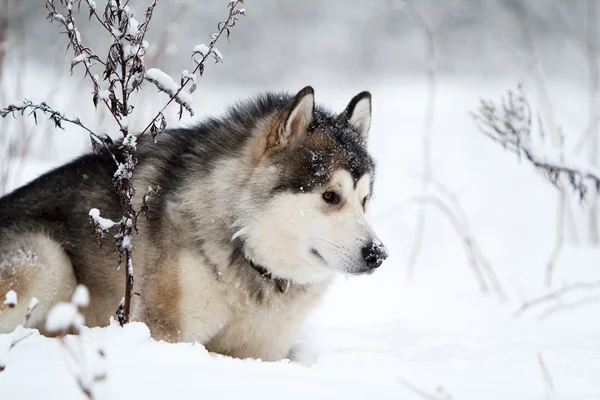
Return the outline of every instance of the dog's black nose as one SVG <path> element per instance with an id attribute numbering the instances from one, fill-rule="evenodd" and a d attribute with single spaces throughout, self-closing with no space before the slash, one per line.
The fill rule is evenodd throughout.
<path id="1" fill-rule="evenodd" d="M 367 266 L 372 269 L 379 267 L 388 256 L 387 250 L 383 244 L 378 240 L 374 240 L 367 246 L 363 247 L 362 251 L 363 257 L 366 262 Z"/>

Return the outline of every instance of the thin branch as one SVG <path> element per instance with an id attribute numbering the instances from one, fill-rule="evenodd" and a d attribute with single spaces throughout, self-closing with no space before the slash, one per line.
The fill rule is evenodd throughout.
<path id="1" fill-rule="evenodd" d="M 196 62 L 196 66 L 190 75 L 195 75 L 198 71 L 202 77 L 204 69 L 204 63 L 211 54 L 215 56 L 215 45 L 224 32 L 227 32 L 227 38 L 229 38 L 230 30 L 236 24 L 238 15 L 245 15 L 245 9 L 236 7 L 244 1 L 231 1 L 228 6 L 229 10 L 228 16 L 219 24 L 217 33 L 211 35 L 211 41 L 207 48 L 207 50 L 201 53 L 194 53 L 201 55 L 201 59 Z M 171 96 L 169 100 L 155 116 L 152 120 L 142 131 L 138 136 L 138 138 L 144 135 L 164 113 L 166 109 L 172 102 L 177 100 L 181 92 L 184 88 L 192 79 L 191 77 L 183 78 L 179 87 Z M 182 114 L 180 110 L 180 118 Z"/>
<path id="2" fill-rule="evenodd" d="M 473 239 L 465 230 L 463 225 L 459 221 L 450 208 L 439 198 L 428 194 L 416 195 L 405 201 L 420 204 L 430 204 L 436 207 L 446 218 L 450 223 L 456 233 L 462 241 L 469 264 L 476 280 L 482 293 L 486 293 L 490 290 L 478 262 L 478 253 L 474 250 Z"/>
<path id="3" fill-rule="evenodd" d="M 426 400 L 451 400 L 452 396 L 448 394 L 444 393 L 440 396 L 435 395 L 427 392 L 419 388 L 410 382 L 403 378 L 399 378 L 400 383 L 413 393 L 418 396 Z"/>
<path id="4" fill-rule="evenodd" d="M 89 128 L 84 124 L 83 124 L 79 118 L 74 116 L 70 118 L 64 114 L 54 110 L 51 106 L 44 102 L 36 104 L 27 99 L 26 99 L 20 104 L 12 104 L 0 110 L 0 117 L 5 118 L 9 115 L 15 117 L 15 113 L 19 113 L 23 117 L 26 112 L 28 116 L 33 116 L 35 123 L 38 123 L 37 115 L 38 111 L 49 116 L 49 120 L 53 122 L 54 126 L 63 130 L 65 129 L 63 125 L 64 122 L 75 125 L 84 130 L 95 140 L 95 143 L 100 144 L 107 150 L 117 165 L 118 163 L 108 144 L 106 138 L 102 138 L 97 135 Z"/>
<path id="5" fill-rule="evenodd" d="M 105 68 L 108 66 L 95 54 L 89 48 L 82 46 L 80 35 L 75 26 L 75 22 L 72 11 L 72 6 L 68 9 L 67 18 L 58 12 L 53 0 L 47 0 L 46 6 L 49 11 L 48 19 L 52 22 L 57 22 L 65 28 L 69 41 L 67 48 L 72 47 L 76 56 L 75 60 L 71 65 L 71 72 L 75 64 L 82 62 L 85 68 L 85 73 L 84 77 L 87 76 L 91 79 L 94 87 L 94 105 L 97 105 L 98 95 L 102 90 L 99 80 L 99 77 L 91 72 L 91 67 L 90 60 L 94 62 L 99 63 Z M 110 112 L 121 129 L 122 129 L 121 122 L 106 98 L 102 98 L 102 101 Z M 82 56 L 81 60 L 77 59 Z"/>
<path id="6" fill-rule="evenodd" d="M 544 295 L 524 303 L 514 312 L 513 316 L 517 318 L 527 311 L 546 303 L 559 300 L 565 296 L 572 293 L 584 291 L 584 292 L 596 290 L 600 288 L 600 280 L 596 282 L 579 282 L 565 286 L 559 289 L 550 292 Z"/>
<path id="7" fill-rule="evenodd" d="M 545 282 L 548 287 L 551 287 L 554 273 L 561 252 L 564 244 L 564 228 L 567 204 L 567 192 L 564 190 L 560 190 L 559 195 L 556 219 L 555 238 L 553 249 L 550 258 L 546 264 L 545 275 Z"/>
<path id="8" fill-rule="evenodd" d="M 551 399 L 555 391 L 553 381 L 548 369 L 545 363 L 541 352 L 538 352 L 538 362 L 541 370 L 544 383 L 544 387 L 546 394 L 547 399 Z"/>
<path id="9" fill-rule="evenodd" d="M 434 177 L 432 177 L 431 185 L 437 190 L 454 206 L 454 212 L 458 213 L 458 219 L 462 220 L 462 224 L 465 231 L 472 238 L 471 243 L 479 261 L 486 273 L 494 290 L 499 296 L 501 300 L 506 300 L 506 295 L 494 270 L 491 264 L 487 258 L 483 253 L 478 243 L 470 232 L 471 232 L 471 225 L 467 214 L 457 196 L 445 185 Z"/>
<path id="10" fill-rule="evenodd" d="M 549 308 L 545 311 L 539 316 L 539 320 L 542 321 L 554 314 L 567 310 L 571 310 L 575 309 L 600 302 L 600 296 L 596 295 L 597 296 L 591 296 L 585 297 L 575 301 L 568 303 L 558 304 Z"/>

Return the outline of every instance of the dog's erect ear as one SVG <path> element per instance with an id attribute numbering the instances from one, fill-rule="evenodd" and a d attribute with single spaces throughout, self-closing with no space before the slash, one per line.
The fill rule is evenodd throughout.
<path id="1" fill-rule="evenodd" d="M 363 140 L 366 141 L 369 131 L 371 123 L 371 95 L 368 91 L 364 91 L 353 97 L 344 111 L 339 118 L 348 123 L 355 128 Z"/>
<path id="2" fill-rule="evenodd" d="M 302 143 L 309 127 L 313 120 L 314 112 L 314 91 L 312 87 L 308 86 L 298 92 L 294 98 L 286 105 L 282 111 L 278 113 L 274 119 L 275 125 L 271 132 L 267 142 L 267 150 L 277 150 L 290 149 Z"/>

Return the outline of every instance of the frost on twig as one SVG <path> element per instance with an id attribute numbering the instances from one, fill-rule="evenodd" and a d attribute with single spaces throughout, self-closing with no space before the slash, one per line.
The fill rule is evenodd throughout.
<path id="1" fill-rule="evenodd" d="M 551 183 L 556 186 L 559 184 L 559 177 L 564 176 L 580 197 L 584 199 L 590 184 L 600 190 L 600 169 L 581 161 L 576 157 L 571 157 L 563 152 L 552 149 L 544 145 L 543 141 L 546 135 L 541 119 L 537 119 L 538 130 L 534 132 L 534 123 L 532 109 L 523 92 L 521 85 L 515 90 L 511 90 L 497 102 L 482 99 L 478 110 L 471 114 L 481 132 L 507 150 L 517 155 L 519 159 L 524 158 L 544 174 Z"/>

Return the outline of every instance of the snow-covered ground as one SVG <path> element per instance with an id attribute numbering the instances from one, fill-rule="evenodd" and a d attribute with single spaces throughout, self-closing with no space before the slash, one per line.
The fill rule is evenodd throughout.
<path id="1" fill-rule="evenodd" d="M 97 399 L 229 398 L 292 399 L 322 398 L 383 399 L 600 399 L 600 301 L 543 317 L 545 306 L 514 319 L 513 313 L 523 301 L 544 293 L 544 269 L 553 245 L 557 194 L 544 178 L 478 133 L 467 112 L 476 108 L 479 96 L 496 96 L 513 83 L 442 78 L 438 86 L 432 148 L 434 176 L 455 193 L 466 212 L 482 251 L 498 275 L 508 299 L 502 302 L 493 293 L 481 295 L 461 243 L 444 215 L 434 208 L 428 209 L 422 251 L 411 281 L 407 279 L 407 262 L 414 237 L 417 207 L 404 201 L 419 192 L 420 148 L 426 101 L 425 83 L 419 79 L 361 85 L 354 82 L 341 86 L 314 83 L 317 100 L 341 111 L 352 96 L 367 87 L 373 94 L 373 121 L 370 146 L 378 161 L 377 197 L 370 217 L 391 255 L 375 275 L 338 281 L 308 323 L 305 331 L 318 358 L 310 367 L 290 362 L 266 363 L 254 360 L 238 360 L 211 354 L 198 344 L 169 344 L 152 341 L 144 324 L 134 323 L 124 328 L 84 329 L 80 344 L 74 336 L 68 341 L 77 355 L 86 354 L 83 362 L 75 365 L 60 341 L 33 334 L 16 345 L 5 357 L 7 367 L 0 375 L 0 399 L 84 399 L 74 379 L 82 364 L 92 363 L 97 348 L 103 349 L 106 378 L 94 386 Z M 53 145 L 24 160 L 18 176 L 7 185 L 12 188 L 83 151 L 89 142 L 84 133 L 70 131 L 53 134 Z M 554 287 L 582 279 L 599 279 L 600 251 L 581 246 L 568 246 L 559 259 Z M 199 116 L 221 111 L 225 104 L 252 93 L 255 88 L 212 89 L 200 86 L 194 95 Z M 561 93 L 557 109 L 566 109 L 563 125 L 579 132 L 586 115 L 578 115 L 581 93 L 567 84 L 553 84 L 551 94 Z M 13 338 L 0 334 L 0 354 Z M 64 101 L 54 107 L 74 111 L 72 102 Z M 298 90 L 306 83 L 300 82 L 285 89 Z"/>

